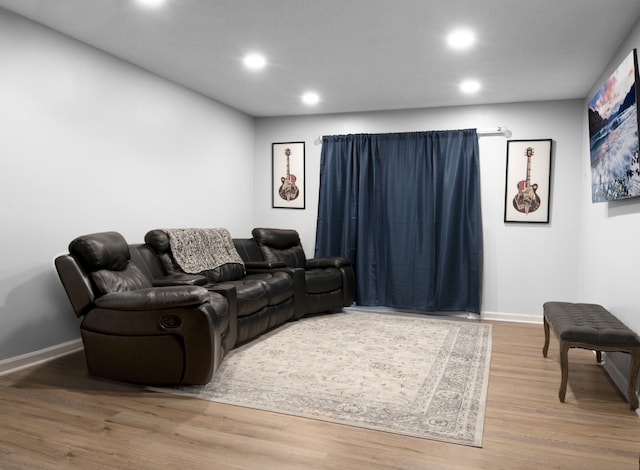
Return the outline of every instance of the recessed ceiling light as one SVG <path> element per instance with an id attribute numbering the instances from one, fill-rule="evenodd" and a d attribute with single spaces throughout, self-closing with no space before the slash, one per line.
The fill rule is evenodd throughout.
<path id="1" fill-rule="evenodd" d="M 453 49 L 458 50 L 465 50 L 470 48 L 474 44 L 476 39 L 474 34 L 471 30 L 467 29 L 458 29 L 451 32 L 447 37 L 447 42 L 449 46 Z"/>
<path id="2" fill-rule="evenodd" d="M 143 6 L 153 8 L 162 6 L 166 1 L 167 0 L 137 0 L 138 3 Z"/>
<path id="3" fill-rule="evenodd" d="M 464 93 L 468 94 L 472 94 L 477 92 L 480 90 L 481 86 L 479 82 L 475 80 L 466 80 L 460 84 L 460 90 Z"/>
<path id="4" fill-rule="evenodd" d="M 319 96 L 317 93 L 313 92 L 307 92 L 303 94 L 302 99 L 303 102 L 308 105 L 313 105 L 317 104 L 320 100 Z"/>
<path id="5" fill-rule="evenodd" d="M 253 53 L 246 56 L 243 61 L 246 67 L 252 70 L 258 70 L 263 69 L 266 65 L 266 60 L 263 55 Z"/>
<path id="6" fill-rule="evenodd" d="M 460 84 L 460 89 L 463 93 L 468 94 L 473 94 L 479 91 L 481 87 L 480 83 L 478 81 L 474 80 L 466 80 Z"/>

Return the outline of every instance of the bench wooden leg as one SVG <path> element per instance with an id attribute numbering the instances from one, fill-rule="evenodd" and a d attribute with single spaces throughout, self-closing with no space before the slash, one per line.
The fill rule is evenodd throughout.
<path id="1" fill-rule="evenodd" d="M 545 340 L 543 348 L 543 357 L 547 357 L 549 345 L 550 335 L 550 329 L 549 324 L 546 318 L 547 317 L 543 315 L 543 324 L 544 328 Z"/>
<path id="2" fill-rule="evenodd" d="M 568 344 L 560 340 L 560 353 L 561 375 L 561 383 L 559 391 L 559 398 L 560 402 L 564 402 L 565 400 L 566 391 L 568 379 L 568 352 L 570 348 Z"/>
<path id="3" fill-rule="evenodd" d="M 629 378 L 628 389 L 628 396 L 631 410 L 636 410 L 639 405 L 638 401 L 637 388 L 637 383 L 638 375 L 640 368 L 640 350 L 634 349 L 631 354 L 630 374 Z"/>

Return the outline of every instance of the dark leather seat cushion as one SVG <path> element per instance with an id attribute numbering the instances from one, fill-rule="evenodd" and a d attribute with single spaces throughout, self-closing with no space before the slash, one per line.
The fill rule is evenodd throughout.
<path id="1" fill-rule="evenodd" d="M 240 317 L 252 314 L 267 306 L 269 302 L 268 286 L 262 281 L 258 279 L 241 279 L 243 280 L 232 281 L 218 285 L 221 287 L 228 286 L 235 286 L 237 297 L 237 316 Z"/>
<path id="2" fill-rule="evenodd" d="M 293 277 L 285 272 L 274 272 L 272 273 L 264 273 L 252 274 L 245 277 L 245 279 L 252 279 L 259 280 L 266 285 L 269 293 L 269 305 L 277 305 L 293 296 L 295 287 Z"/>
<path id="3" fill-rule="evenodd" d="M 320 269 L 305 270 L 306 288 L 307 293 L 321 293 L 328 292 L 342 288 L 342 275 L 339 269 L 335 268 L 324 268 Z"/>

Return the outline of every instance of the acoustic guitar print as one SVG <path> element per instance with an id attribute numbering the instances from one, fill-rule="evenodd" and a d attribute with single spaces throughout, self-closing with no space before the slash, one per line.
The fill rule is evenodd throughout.
<path id="1" fill-rule="evenodd" d="M 279 189 L 279 194 L 282 199 L 288 201 L 294 200 L 298 197 L 299 193 L 299 189 L 295 184 L 296 180 L 296 176 L 290 173 L 290 158 L 291 152 L 289 148 L 285 148 L 286 166 L 286 176 L 281 177 L 281 186 Z"/>
<path id="2" fill-rule="evenodd" d="M 530 184 L 531 160 L 535 150 L 531 147 L 527 147 L 525 151 L 525 155 L 527 158 L 527 167 L 526 180 L 522 180 L 517 183 L 518 192 L 513 200 L 513 205 L 516 210 L 522 213 L 527 214 L 533 212 L 539 208 L 540 204 L 540 198 L 537 194 L 538 184 Z"/>

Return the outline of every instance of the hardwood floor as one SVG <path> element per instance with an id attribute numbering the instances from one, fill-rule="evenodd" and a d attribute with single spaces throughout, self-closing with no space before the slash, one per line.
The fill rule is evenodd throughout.
<path id="1" fill-rule="evenodd" d="M 569 384 L 565 403 L 561 405 L 557 396 L 560 379 L 558 341 L 552 338 L 548 359 L 542 357 L 543 327 L 538 325 L 493 322 L 493 349 L 482 449 L 414 438 L 151 392 L 140 387 L 98 379 L 87 375 L 83 354 L 76 353 L 48 363 L 0 377 L 0 469 L 178 469 L 439 469 L 637 469 L 640 450 L 640 421 L 589 351 L 572 349 L 569 354 Z"/>

